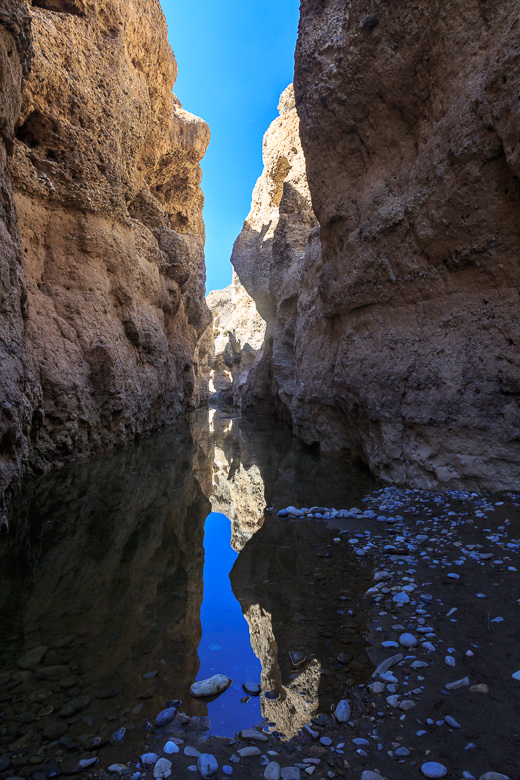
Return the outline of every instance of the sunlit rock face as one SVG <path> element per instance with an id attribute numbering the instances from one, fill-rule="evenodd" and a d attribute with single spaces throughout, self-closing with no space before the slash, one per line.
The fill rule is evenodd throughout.
<path id="1" fill-rule="evenodd" d="M 265 320 L 259 315 L 254 301 L 245 289 L 234 270 L 232 284 L 222 290 L 212 291 L 206 299 L 213 317 L 214 361 L 212 366 L 209 390 L 211 394 L 217 394 L 224 400 L 240 408 L 245 389 L 250 373 L 254 374 L 263 354 L 263 346 L 266 327 Z"/>
<path id="2" fill-rule="evenodd" d="M 297 385 L 297 367 L 295 363 L 295 348 L 296 328 L 301 308 L 312 303 L 317 290 L 312 289 L 313 277 L 310 268 L 319 258 L 318 242 L 309 244 L 309 236 L 316 234 L 317 222 L 313 212 L 306 176 L 305 163 L 299 136 L 299 118 L 295 107 L 293 86 L 291 84 L 280 97 L 279 116 L 270 126 L 263 140 L 263 154 L 264 170 L 253 191 L 251 210 L 234 245 L 231 261 L 242 285 L 253 298 L 259 313 L 266 322 L 266 331 L 261 358 L 252 366 L 238 393 L 243 408 L 258 411 L 277 411 L 281 417 L 290 421 Z"/>
<path id="3" fill-rule="evenodd" d="M 172 92 L 178 69 L 167 39 L 166 24 L 158 0 L 132 0 L 122 4 L 113 0 L 39 0 L 30 7 L 34 54 L 31 70 L 25 82 L 11 168 L 27 289 L 25 348 L 36 367 L 43 396 L 33 412 L 31 433 L 32 463 L 38 468 L 99 447 L 125 443 L 136 435 L 176 421 L 183 410 L 204 400 L 208 392 L 203 374 L 208 343 L 199 341 L 211 319 L 204 298 L 203 224 L 200 162 L 210 138 L 206 123 L 184 110 Z"/>
<path id="4" fill-rule="evenodd" d="M 27 292 L 23 269 L 16 214 L 10 179 L 10 159 L 13 149 L 15 128 L 20 108 L 23 75 L 29 71 L 31 46 L 29 14 L 24 4 L 15 0 L 1 0 L 0 5 L 0 525 L 3 521 L 3 493 L 16 479 L 28 456 L 28 439 L 33 408 L 38 404 L 39 387 L 25 350 L 25 322 L 27 314 Z"/>

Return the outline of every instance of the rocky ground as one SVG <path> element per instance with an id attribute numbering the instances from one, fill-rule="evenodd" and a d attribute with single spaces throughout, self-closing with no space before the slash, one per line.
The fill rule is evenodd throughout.
<path id="1" fill-rule="evenodd" d="M 268 723 L 259 724 L 258 730 L 238 732 L 233 739 L 207 738 L 205 721 L 183 716 L 181 702 L 164 701 L 166 713 L 158 713 L 154 723 L 143 722 L 134 749 L 133 760 L 129 760 L 122 723 L 138 716 L 143 703 L 120 714 L 112 732 L 67 745 L 66 726 L 77 721 L 86 702 L 74 695 L 46 730 L 45 750 L 34 756 L 11 743 L 0 761 L 0 778 L 31 777 L 36 780 L 83 772 L 92 777 L 119 775 L 133 779 L 203 776 L 294 780 L 308 775 L 314 778 L 354 777 L 364 780 L 438 778 L 496 780 L 519 778 L 520 759 L 520 657 L 516 632 L 520 605 L 520 580 L 517 569 L 520 546 L 520 495 L 494 496 L 456 492 L 441 494 L 385 489 L 369 494 L 359 507 L 339 511 L 327 508 L 271 510 L 280 523 L 316 523 L 330 526 L 329 554 L 358 558 L 358 566 L 373 578 L 360 607 L 368 617 L 366 639 L 369 667 L 364 682 L 347 685 L 331 711 L 318 713 L 296 738 L 285 741 L 270 733 Z M 2 674 L 2 702 L 6 702 L 29 673 L 43 680 L 55 666 L 42 665 L 43 653 L 60 654 L 41 648 L 18 660 L 18 672 Z M 337 610 L 337 634 L 344 632 L 353 611 L 348 604 Z M 4 748 L 15 728 L 1 713 L 0 732 Z M 27 709 L 27 720 L 47 714 L 38 709 L 36 690 Z"/>

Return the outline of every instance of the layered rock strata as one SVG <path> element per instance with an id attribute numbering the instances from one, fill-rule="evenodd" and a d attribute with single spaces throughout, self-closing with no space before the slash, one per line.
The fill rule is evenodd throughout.
<path id="1" fill-rule="evenodd" d="M 277 306 L 289 308 L 282 338 L 274 337 L 273 354 L 283 346 L 284 367 L 272 365 L 271 387 L 303 440 L 362 459 L 384 480 L 421 487 L 467 487 L 477 489 L 507 489 L 517 484 L 520 471 L 520 331 L 518 323 L 519 266 L 520 162 L 518 89 L 520 80 L 516 9 L 504 0 L 488 5 L 475 0 L 439 8 L 430 3 L 374 2 L 369 8 L 359 0 L 303 0 L 296 57 L 295 90 L 301 138 L 313 208 L 319 222 L 296 273 L 283 259 L 285 250 L 276 250 L 281 277 L 274 274 L 260 251 L 256 255 L 267 282 L 235 253 L 234 262 L 242 281 L 263 312 L 266 289 L 277 291 Z M 256 229 L 257 237 L 271 228 L 268 210 Z"/>
<path id="2" fill-rule="evenodd" d="M 203 121 L 185 111 L 172 92 L 178 68 L 168 43 L 165 19 L 157 0 L 121 4 L 113 0 L 34 0 L 31 9 L 34 58 L 24 91 L 11 168 L 27 286 L 25 346 L 36 367 L 44 401 L 34 410 L 31 431 L 32 461 L 37 467 L 103 446 L 119 445 L 148 430 L 177 421 L 180 411 L 206 398 L 203 368 L 207 346 L 199 341 L 210 320 L 205 302 L 201 178 L 199 163 L 209 142 L 209 129 Z"/>

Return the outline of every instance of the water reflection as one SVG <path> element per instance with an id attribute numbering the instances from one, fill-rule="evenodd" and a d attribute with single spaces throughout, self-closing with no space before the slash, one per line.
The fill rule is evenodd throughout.
<path id="1" fill-rule="evenodd" d="M 308 452 L 287 431 L 268 420 L 234 420 L 216 412 L 196 414 L 189 424 L 139 442 L 126 450 L 67 467 L 27 484 L 21 497 L 11 506 L 10 536 L 0 541 L 0 684 L 3 718 L 10 728 L 0 732 L 0 748 L 45 757 L 48 749 L 41 732 L 59 718 L 60 708 L 79 696 L 89 696 L 89 704 L 69 722 L 64 739 L 79 745 L 126 727 L 123 745 L 103 748 L 104 764 L 140 749 L 149 724 L 169 700 L 182 699 L 181 714 L 168 728 L 173 735 L 208 727 L 203 718 L 209 714 L 214 734 L 229 735 L 264 718 L 289 737 L 319 709 L 327 709 L 345 685 L 362 673 L 362 611 L 356 594 L 367 589 L 354 560 L 338 557 L 328 528 L 308 521 L 295 524 L 264 513 L 265 506 L 295 504 L 350 505 L 371 485 L 363 475 Z M 210 705 L 189 695 L 191 682 L 216 672 L 230 674 L 235 685 Z M 277 690 L 279 699 L 253 698 L 244 704 L 241 683 L 261 680 L 264 690 Z M 49 648 L 40 665 L 21 672 L 16 661 L 37 645 Z M 288 653 L 300 649 L 308 659 L 294 670 Z M 341 651 L 347 664 L 336 661 Z"/>

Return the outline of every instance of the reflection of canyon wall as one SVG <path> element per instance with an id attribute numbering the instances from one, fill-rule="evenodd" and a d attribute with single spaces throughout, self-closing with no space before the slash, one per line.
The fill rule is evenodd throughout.
<path id="1" fill-rule="evenodd" d="M 198 476 L 199 481 L 211 503 L 212 510 L 223 514 L 231 520 L 232 546 L 238 553 L 247 541 L 263 525 L 265 504 L 265 485 L 258 464 L 251 458 L 248 443 L 241 434 L 240 421 L 226 418 L 222 419 L 214 409 L 200 411 L 192 416 L 192 429 L 201 449 L 204 453 L 204 461 L 211 470 L 211 481 L 202 482 Z"/>
<path id="2" fill-rule="evenodd" d="M 82 678 L 83 692 L 89 695 L 104 684 L 121 689 L 116 705 L 132 707 L 147 689 L 151 694 L 144 711 L 150 718 L 163 708 L 164 701 L 177 696 L 192 706 L 192 713 L 206 714 L 205 705 L 190 700 L 187 689 L 198 673 L 197 649 L 201 638 L 200 611 L 203 596 L 204 522 L 211 507 L 194 476 L 194 468 L 200 475 L 205 467 L 187 429 L 182 432 L 163 434 L 120 452 L 60 470 L 27 485 L 23 495 L 12 505 L 13 532 L 2 552 L 0 565 L 2 613 L 10 616 L 2 627 L 3 636 L 16 636 L 17 656 L 37 645 L 54 646 L 63 636 L 69 636 L 68 648 Z M 142 680 L 142 674 L 157 668 L 158 676 L 151 681 Z M 103 710 L 103 702 L 93 702 L 89 711 Z"/>
<path id="3" fill-rule="evenodd" d="M 279 699 L 261 699 L 262 715 L 277 725 L 276 729 L 290 738 L 319 711 L 327 712 L 337 701 L 337 693 L 343 684 L 367 677 L 369 663 L 365 648 L 364 634 L 366 629 L 363 595 L 370 581 L 352 552 L 331 544 L 333 533 L 319 528 L 310 521 L 293 522 L 268 515 L 262 528 L 249 540 L 236 561 L 230 575 L 234 595 L 239 601 L 250 628 L 252 648 L 262 663 L 262 691 L 277 691 Z M 307 659 L 294 670 L 290 656 L 292 651 L 301 651 Z M 345 663 L 338 664 L 337 657 L 343 653 Z M 347 617 L 344 607 L 347 602 L 351 613 Z"/>
<path id="4" fill-rule="evenodd" d="M 13 150 L 15 127 L 20 108 L 23 72 L 27 73 L 29 65 L 30 43 L 29 15 L 24 4 L 15 0 L 1 0 L 0 5 L 0 514 L 2 510 L 2 494 L 16 476 L 28 456 L 28 434 L 30 429 L 32 408 L 38 403 L 38 390 L 35 377 L 31 373 L 24 342 L 27 307 L 27 292 L 22 269 L 22 260 L 9 172 L 9 159 Z"/>
<path id="5" fill-rule="evenodd" d="M 262 697 L 261 704 L 262 717 L 275 724 L 277 730 L 290 739 L 317 714 L 319 706 L 320 664 L 316 658 L 309 661 L 295 679 L 284 684 L 278 658 L 278 647 L 273 631 L 272 616 L 257 604 L 253 604 L 243 613 L 249 625 L 252 648 L 262 665 L 261 680 L 262 691 L 275 691 L 281 695 L 278 699 L 272 700 Z"/>
<path id="6" fill-rule="evenodd" d="M 13 331 L 12 364 L 1 368 L 23 392 L 24 372 L 19 312 L 21 298 L 25 324 L 25 347 L 36 368 L 44 400 L 33 393 L 30 438 L 34 465 L 63 460 L 75 454 L 132 440 L 138 434 L 176 421 L 182 410 L 206 397 L 202 376 L 208 344 L 198 342 L 210 319 L 204 297 L 203 223 L 200 161 L 210 140 L 207 124 L 185 111 L 172 92 L 178 68 L 168 42 L 165 20 L 157 0 L 66 0 L 38 0 L 30 8 L 35 55 L 25 84 L 11 167 L 27 290 L 25 294 L 20 270 L 12 259 L 9 284 L 13 313 L 8 319 Z M 10 412 L 13 421 L 5 447 L 28 427 L 22 399 Z M 15 257 L 15 228 L 11 210 L 9 231 Z M 6 123 L 8 135 L 12 130 L 13 116 Z M 19 83 L 19 63 L 12 70 Z M 14 92 L 9 112 L 17 106 Z"/>
<path id="7" fill-rule="evenodd" d="M 210 392 L 219 393 L 223 399 L 241 408 L 244 386 L 248 382 L 250 374 L 255 372 L 257 366 L 261 359 L 266 326 L 265 322 L 258 313 L 254 302 L 240 282 L 234 271 L 232 284 L 222 290 L 212 291 L 206 299 L 213 317 L 214 360 L 211 373 Z"/>

